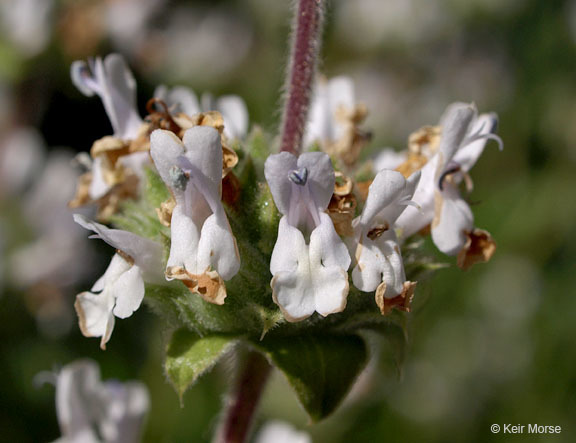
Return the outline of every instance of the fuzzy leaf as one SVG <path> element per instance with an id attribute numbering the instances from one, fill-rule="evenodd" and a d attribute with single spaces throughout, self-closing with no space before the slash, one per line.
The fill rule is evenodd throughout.
<path id="1" fill-rule="evenodd" d="M 256 345 L 265 352 L 277 367 L 283 372 L 305 410 L 314 422 L 319 421 L 334 412 L 349 391 L 357 377 L 365 366 L 368 359 L 368 354 L 364 340 L 355 335 L 336 335 L 328 336 L 268 337 Z"/>
<path id="2" fill-rule="evenodd" d="M 146 199 L 149 205 L 154 208 L 159 207 L 161 203 L 169 199 L 170 197 L 170 193 L 168 189 L 156 171 L 151 168 L 146 168 L 145 171 L 146 181 L 146 185 L 144 190 Z"/>
<path id="3" fill-rule="evenodd" d="M 250 156 L 258 162 L 264 162 L 270 153 L 270 142 L 267 138 L 266 135 L 260 127 L 255 126 L 249 136 L 246 145 Z"/>
<path id="4" fill-rule="evenodd" d="M 167 376 L 179 395 L 181 403 L 184 392 L 194 384 L 199 377 L 208 371 L 218 362 L 220 358 L 232 348 L 237 338 L 233 336 L 220 334 L 201 337 L 194 333 L 184 328 L 175 331 L 168 346 L 165 363 L 165 369 Z"/>

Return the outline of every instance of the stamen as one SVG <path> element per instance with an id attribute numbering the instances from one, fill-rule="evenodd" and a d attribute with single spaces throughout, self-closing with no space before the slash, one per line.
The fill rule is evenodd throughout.
<path id="1" fill-rule="evenodd" d="M 451 162 L 452 163 L 447 166 L 449 166 L 447 170 L 440 176 L 439 182 L 438 184 L 440 191 L 443 191 L 443 187 L 445 179 L 449 176 L 458 172 L 461 170 L 461 166 L 457 163 Z"/>
<path id="2" fill-rule="evenodd" d="M 502 151 L 504 146 L 503 143 L 502 139 L 496 134 L 490 133 L 486 134 L 478 134 L 472 135 L 465 140 L 463 145 L 465 146 L 478 140 L 484 139 L 496 141 L 498 144 L 499 150 Z"/>
<path id="3" fill-rule="evenodd" d="M 94 93 L 101 94 L 101 90 L 100 86 L 96 80 L 93 76 L 94 69 L 93 71 L 84 61 L 77 61 L 72 64 L 71 70 L 71 74 L 73 83 L 77 86 L 80 91 L 87 96 L 93 96 Z"/>
<path id="4" fill-rule="evenodd" d="M 183 191 L 186 189 L 187 183 L 191 175 L 179 167 L 174 165 L 169 171 L 171 183 L 171 187 L 178 190 Z"/>
<path id="5" fill-rule="evenodd" d="M 304 167 L 297 170 L 293 170 L 288 176 L 289 180 L 290 180 L 297 185 L 302 186 L 306 184 L 308 176 L 308 172 L 307 168 Z"/>

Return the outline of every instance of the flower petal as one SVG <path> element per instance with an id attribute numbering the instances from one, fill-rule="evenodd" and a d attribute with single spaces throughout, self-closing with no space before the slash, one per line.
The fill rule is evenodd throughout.
<path id="1" fill-rule="evenodd" d="M 77 295 L 75 305 L 74 304 L 79 320 L 79 324 L 82 334 L 87 337 L 102 337 L 101 342 L 101 348 L 105 350 L 106 344 L 109 340 L 114 327 L 115 321 L 113 311 L 115 301 L 112 293 L 106 290 L 99 294 L 95 294 L 88 292 L 84 292 Z"/>
<path id="2" fill-rule="evenodd" d="M 96 363 L 90 360 L 80 360 L 66 366 L 58 373 L 56 381 L 56 410 L 61 432 L 67 441 L 85 441 L 76 439 L 91 429 L 93 419 L 92 415 L 97 411 L 97 405 L 93 394 L 98 392 L 100 381 L 100 372 Z"/>
<path id="3" fill-rule="evenodd" d="M 139 308 L 144 297 L 145 292 L 144 283 L 139 266 L 132 266 L 129 270 L 121 275 L 113 284 L 110 290 L 112 291 L 116 302 L 113 312 L 116 317 L 121 318 L 126 318 L 131 316 L 133 312 Z"/>
<path id="4" fill-rule="evenodd" d="M 382 281 L 386 283 L 386 289 L 384 295 L 385 298 L 393 298 L 402 292 L 404 283 L 406 279 L 402 258 L 395 234 L 392 231 L 376 240 L 385 255 L 386 259 L 386 266 L 383 267 L 382 272 Z"/>
<path id="5" fill-rule="evenodd" d="M 234 95 L 228 95 L 218 98 L 216 104 L 216 108 L 223 116 L 225 125 L 224 134 L 231 139 L 240 139 L 244 137 L 248 130 L 248 111 L 245 102 L 241 97 Z"/>
<path id="6" fill-rule="evenodd" d="M 71 79 L 73 83 L 82 94 L 89 97 L 93 96 L 97 92 L 97 88 L 94 87 L 94 80 L 90 74 L 89 68 L 87 63 L 83 60 L 77 60 L 72 63 L 70 71 Z"/>
<path id="7" fill-rule="evenodd" d="M 371 292 L 376 290 L 381 283 L 385 282 L 385 297 L 391 298 L 399 294 L 402 290 L 405 279 L 405 275 L 401 253 L 399 248 L 394 230 L 390 229 L 381 234 L 378 238 L 372 240 L 365 235 L 361 244 L 359 244 L 357 251 L 357 264 L 352 273 L 353 281 L 354 285 L 359 289 L 366 292 Z"/>
<path id="8" fill-rule="evenodd" d="M 287 216 L 283 216 L 279 222 L 278 235 L 272 255 L 270 266 L 271 271 L 274 276 L 271 282 L 274 302 L 279 305 L 284 315 L 288 321 L 299 321 L 311 315 L 315 309 L 314 295 L 310 278 L 308 247 L 302 234 L 299 230 L 288 223 Z"/>
<path id="9" fill-rule="evenodd" d="M 349 268 L 351 260 L 347 247 L 337 234 L 332 221 L 329 215 L 325 213 L 320 213 L 320 223 L 312 232 L 310 238 L 310 248 L 309 253 L 311 264 L 319 263 L 326 267 L 336 267 L 341 268 L 345 271 Z"/>
<path id="10" fill-rule="evenodd" d="M 103 84 L 103 95 L 101 96 L 107 113 L 111 121 L 115 133 L 119 138 L 126 139 L 135 138 L 142 121 L 136 111 L 136 83 L 132 74 L 125 62 L 124 58 L 118 54 L 110 54 L 105 59 L 101 73 Z"/>
<path id="11" fill-rule="evenodd" d="M 355 287 L 362 291 L 367 292 L 375 291 L 378 286 L 382 283 L 382 278 L 383 268 L 386 266 L 384 254 L 373 242 L 365 238 L 363 243 L 359 244 L 356 251 L 356 257 L 357 263 L 352 272 L 352 280 Z"/>
<path id="12" fill-rule="evenodd" d="M 316 305 L 315 300 L 315 296 L 310 277 L 307 260 L 299 262 L 298 270 L 292 272 L 286 271 L 282 271 L 275 274 L 271 281 L 271 285 L 273 292 L 273 300 L 280 308 L 285 318 L 290 322 L 298 322 L 308 317 L 314 313 Z"/>
<path id="13" fill-rule="evenodd" d="M 159 279 L 159 271 L 162 267 L 162 246 L 158 243 L 127 231 L 109 228 L 104 225 L 91 221 L 80 214 L 74 214 L 74 220 L 83 227 L 96 233 L 96 238 L 100 238 L 113 247 L 120 250 L 130 256 L 138 267 L 140 267 L 146 278 L 156 281 Z"/>
<path id="14" fill-rule="evenodd" d="M 286 152 L 282 152 L 278 154 L 270 155 L 267 159 L 265 163 L 264 173 L 275 203 L 279 211 L 286 216 L 290 206 L 290 200 L 292 187 L 292 183 L 288 178 L 289 173 L 298 168 L 298 162 L 297 157 L 290 153 Z"/>
<path id="15" fill-rule="evenodd" d="M 467 232 L 471 232 L 474 226 L 473 214 L 468 205 L 461 197 L 457 188 L 453 184 L 446 183 L 442 192 L 437 192 L 435 198 L 436 211 L 434 220 L 432 224 L 432 239 L 440 251 L 448 255 L 457 255 L 459 251 L 463 248 L 467 240 Z"/>
<path id="16" fill-rule="evenodd" d="M 306 247 L 305 239 L 300 231 L 288 223 L 287 216 L 283 216 L 279 222 L 277 240 L 272 253 L 270 264 L 270 272 L 274 275 L 282 271 L 295 271 L 298 265 L 298 260 L 302 250 Z"/>
<path id="17" fill-rule="evenodd" d="M 331 314 L 341 312 L 345 309 L 347 302 L 347 298 L 349 291 L 348 274 L 344 269 L 337 266 L 333 266 L 329 267 L 321 266 L 314 273 L 314 285 L 315 291 L 314 295 L 315 309 L 319 314 L 325 317 Z"/>
<path id="18" fill-rule="evenodd" d="M 454 103 L 447 108 L 440 121 L 441 131 L 441 135 L 439 151 L 442 155 L 442 165 L 446 165 L 453 157 L 461 145 L 468 131 L 470 125 L 476 115 L 476 109 L 474 105 L 462 103 Z"/>
<path id="19" fill-rule="evenodd" d="M 179 195 L 183 192 L 173 185 L 174 182 L 173 167 L 178 164 L 178 157 L 184 155 L 184 146 L 179 138 L 172 132 L 167 130 L 157 129 L 152 132 L 150 136 L 150 152 L 155 166 L 164 182 L 171 188 L 174 193 Z"/>
<path id="20" fill-rule="evenodd" d="M 391 225 L 395 222 L 402 213 L 409 207 L 418 210 L 419 213 L 422 214 L 420 206 L 415 207 L 412 205 L 419 205 L 412 200 L 412 199 L 421 177 L 421 171 L 416 171 L 406 179 L 405 185 L 398 198 L 391 204 L 386 207 L 378 214 L 377 219 L 380 220 L 385 221 Z"/>
<path id="21" fill-rule="evenodd" d="M 107 381 L 103 383 L 101 391 L 102 402 L 105 406 L 104 415 L 100 421 L 99 428 L 104 439 L 108 443 L 136 442 L 140 440 L 141 429 L 146 414 L 150 407 L 150 401 L 148 391 L 144 384 L 136 382 L 121 383 L 116 381 Z"/>
<path id="22" fill-rule="evenodd" d="M 338 76 L 330 79 L 328 83 L 329 94 L 330 100 L 330 104 L 333 110 L 336 110 L 338 107 L 343 106 L 349 109 L 355 108 L 355 97 L 353 80 L 347 76 Z"/>
<path id="23" fill-rule="evenodd" d="M 488 140 L 485 138 L 480 138 L 470 143 L 469 143 L 458 150 L 454 156 L 453 160 L 460 165 L 462 171 L 467 172 L 471 170 L 482 153 Z M 493 133 L 495 133 L 498 123 L 498 119 L 497 115 L 493 113 L 481 114 L 473 123 L 469 132 L 469 136 L 481 136 Z"/>
<path id="24" fill-rule="evenodd" d="M 122 274 L 128 271 L 132 267 L 129 263 L 118 254 L 114 254 L 112 258 L 108 267 L 105 272 L 96 282 L 90 290 L 94 292 L 99 292 L 103 290 L 107 284 L 110 284 L 117 280 Z"/>
<path id="25" fill-rule="evenodd" d="M 89 195 L 92 200 L 97 200 L 102 197 L 110 190 L 111 186 L 105 181 L 103 173 L 103 158 L 99 156 L 93 160 L 91 172 L 92 172 L 92 179 L 90 182 Z"/>
<path id="26" fill-rule="evenodd" d="M 205 126 L 196 126 L 187 130 L 184 135 L 183 140 L 185 147 L 185 157 L 201 172 L 203 176 L 207 178 L 211 184 L 214 191 L 219 190 L 222 177 L 222 149 L 220 136 L 217 130 L 211 127 Z"/>
<path id="27" fill-rule="evenodd" d="M 194 221 L 188 214 L 184 205 L 178 204 L 173 209 L 171 221 L 171 238 L 172 238 L 169 258 L 167 264 L 167 268 L 172 267 L 183 267 L 195 273 L 197 272 L 197 251 L 200 238 L 199 228 Z"/>
<path id="28" fill-rule="evenodd" d="M 351 261 L 345 246 L 336 233 L 328 214 L 321 214 L 321 224 L 311 233 L 310 246 L 306 245 L 303 235 L 299 230 L 289 224 L 286 215 L 280 220 L 278 238 L 272 255 L 271 270 L 274 276 L 271 283 L 274 301 L 278 304 L 288 321 L 299 321 L 310 316 L 316 311 L 325 316 L 345 309 L 348 290 L 348 276 L 346 271 Z"/>
<path id="29" fill-rule="evenodd" d="M 223 209 L 209 216 L 203 224 L 197 254 L 198 258 L 196 270 L 189 269 L 190 272 L 199 274 L 205 272 L 210 268 L 215 269 L 223 280 L 228 280 L 234 276 L 238 271 L 240 267 L 240 258 L 235 239 L 232 233 Z"/>
<path id="30" fill-rule="evenodd" d="M 431 223 L 434 217 L 434 196 L 436 188 L 436 173 L 440 159 L 437 154 L 422 168 L 420 179 L 411 200 L 420 206 L 420 210 L 414 207 L 408 206 L 398 217 L 395 224 L 397 229 L 401 232 L 401 236 L 404 238 L 411 236 Z"/>
<path id="31" fill-rule="evenodd" d="M 366 226 L 370 225 L 375 218 L 382 210 L 398 200 L 401 197 L 406 185 L 406 180 L 402 174 L 396 171 L 388 170 L 382 170 L 377 174 L 369 188 L 368 196 L 360 218 L 360 224 Z M 386 220 L 392 222 L 395 220 Z"/>
<path id="32" fill-rule="evenodd" d="M 333 167 L 330 158 L 327 154 L 320 152 L 311 152 L 300 155 L 297 161 L 297 169 L 306 168 L 308 171 L 307 183 L 314 202 L 320 211 L 324 211 L 328 206 L 334 191 L 335 176 Z"/>
<path id="33" fill-rule="evenodd" d="M 315 141 L 326 142 L 330 142 L 336 140 L 339 136 L 338 132 L 340 128 L 336 120 L 335 114 L 339 107 L 343 107 L 349 109 L 353 109 L 355 105 L 354 100 L 354 87 L 351 79 L 344 76 L 340 76 L 327 81 L 322 79 L 316 82 L 309 114 L 308 122 L 304 138 L 304 145 L 307 147 Z"/>
<path id="34" fill-rule="evenodd" d="M 75 61 L 71 67 L 71 76 L 73 82 L 84 95 L 91 96 L 98 93 L 102 101 L 113 128 L 115 136 L 122 139 L 131 139 L 136 137 L 142 121 L 137 112 L 136 103 L 136 83 L 122 56 L 118 54 L 109 54 L 103 62 L 99 57 L 90 63 L 91 73 L 88 64 L 82 61 Z"/>

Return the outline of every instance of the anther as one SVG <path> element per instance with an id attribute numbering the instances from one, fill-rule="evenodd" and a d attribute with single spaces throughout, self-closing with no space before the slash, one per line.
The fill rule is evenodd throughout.
<path id="1" fill-rule="evenodd" d="M 289 180 L 290 180 L 294 183 L 300 186 L 304 186 L 306 184 L 308 176 L 308 172 L 307 168 L 304 167 L 297 170 L 293 170 L 288 176 Z"/>
<path id="2" fill-rule="evenodd" d="M 172 188 L 182 191 L 186 189 L 186 186 L 189 179 L 190 178 L 189 173 L 187 173 L 177 166 L 172 166 L 169 171 Z"/>

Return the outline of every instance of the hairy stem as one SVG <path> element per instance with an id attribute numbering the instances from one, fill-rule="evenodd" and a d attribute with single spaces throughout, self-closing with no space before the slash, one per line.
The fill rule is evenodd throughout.
<path id="1" fill-rule="evenodd" d="M 281 150 L 297 154 L 301 151 L 302 138 L 307 118 L 310 99 L 321 43 L 321 36 L 325 4 L 325 0 L 299 0 L 294 23 L 291 54 L 286 85 L 286 99 L 283 113 L 281 139 Z"/>
<path id="2" fill-rule="evenodd" d="M 255 412 L 260 398 L 272 368 L 265 358 L 261 354 L 249 350 L 241 366 L 241 371 L 237 380 L 237 384 L 226 404 L 223 418 L 215 435 L 213 443 L 241 443 L 245 442 L 250 430 Z"/>

